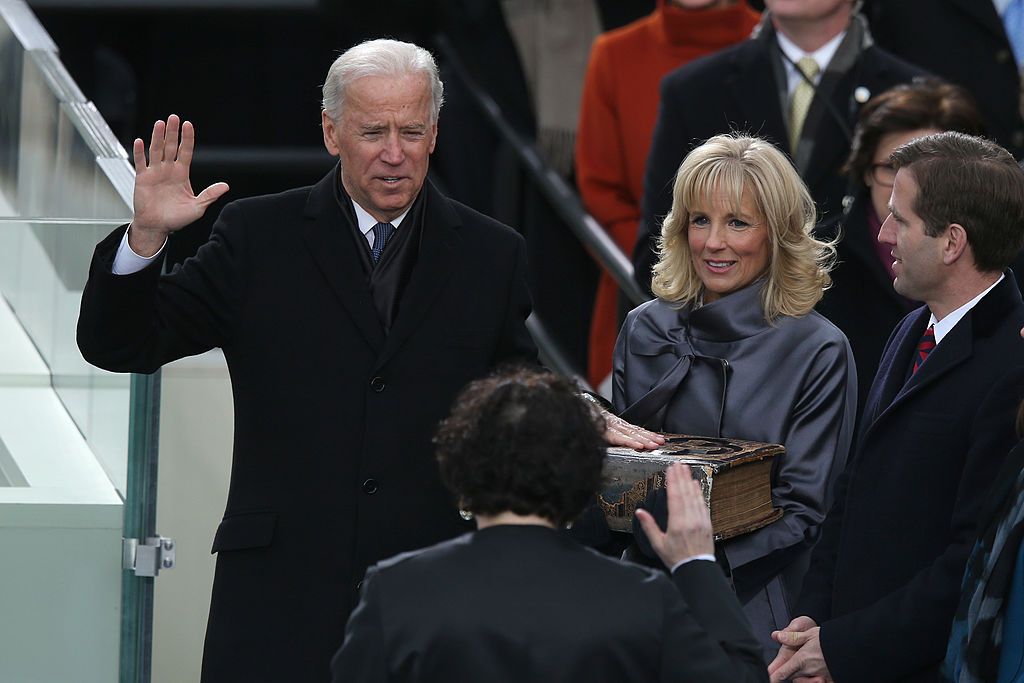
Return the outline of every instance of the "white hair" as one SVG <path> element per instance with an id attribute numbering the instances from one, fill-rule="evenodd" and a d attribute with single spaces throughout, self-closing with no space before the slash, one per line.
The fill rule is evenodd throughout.
<path id="1" fill-rule="evenodd" d="M 338 121 L 344 106 L 346 89 L 356 80 L 369 76 L 403 76 L 421 74 L 430 82 L 432 105 L 432 124 L 437 122 L 443 101 L 443 85 L 439 77 L 437 64 L 429 51 L 411 43 L 387 39 L 377 39 L 363 42 L 347 50 L 334 61 L 329 70 L 323 88 L 322 108 L 332 120 Z"/>

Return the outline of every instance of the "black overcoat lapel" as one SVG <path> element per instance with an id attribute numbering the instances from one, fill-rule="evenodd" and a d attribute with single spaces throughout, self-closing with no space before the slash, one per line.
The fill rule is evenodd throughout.
<path id="1" fill-rule="evenodd" d="M 771 35 L 762 35 L 743 44 L 743 49 L 737 51 L 732 61 L 730 71 L 723 85 L 737 104 L 737 111 L 743 112 L 743 121 L 729 121 L 730 126 L 742 126 L 741 132 L 768 139 L 787 154 L 787 129 L 783 113 L 777 104 L 780 100 L 780 92 L 772 63 L 773 56 L 771 52 L 776 42 Z"/>
<path id="2" fill-rule="evenodd" d="M 306 205 L 303 229 L 303 239 L 319 269 L 353 321 L 355 327 L 375 352 L 380 352 L 385 343 L 385 332 L 379 321 L 371 299 L 365 272 L 344 215 L 337 201 L 333 184 L 336 180 L 336 174 L 333 170 L 312 188 Z"/>
<path id="3" fill-rule="evenodd" d="M 1005 36 L 1005 30 L 993 2 L 989 1 L 984 2 L 979 0 L 949 0 L 949 3 L 957 7 L 963 12 L 982 25 L 995 35 L 1001 36 Z"/>
<path id="4" fill-rule="evenodd" d="M 1013 307 L 1020 303 L 1021 296 L 1010 271 L 1005 271 L 1005 277 L 958 322 L 909 381 L 903 382 L 913 354 L 930 318 L 929 310 L 925 306 L 911 314 L 915 319 L 902 326 L 898 352 L 894 355 L 892 364 L 885 368 L 885 379 L 874 412 L 876 416 L 868 429 L 868 434 L 879 423 L 925 388 L 971 357 L 975 339 L 989 336 Z"/>
<path id="5" fill-rule="evenodd" d="M 885 413 L 901 390 L 906 380 L 906 373 L 918 341 L 926 328 L 931 314 L 927 307 L 922 307 L 909 314 L 909 318 L 901 322 L 891 342 L 895 348 L 894 354 L 884 354 L 875 381 L 872 386 L 864 414 L 865 422 L 868 426 L 865 435 L 873 429 L 881 417 Z"/>
<path id="6" fill-rule="evenodd" d="M 445 197 L 433 187 L 429 180 L 424 183 L 425 201 L 421 241 L 417 260 L 401 300 L 398 313 L 377 360 L 377 368 L 387 362 L 408 339 L 422 322 L 447 282 L 461 257 L 462 239 L 459 234 L 461 222 Z"/>
<path id="7" fill-rule="evenodd" d="M 816 121 L 813 150 L 802 175 L 811 187 L 812 194 L 815 194 L 816 186 L 823 182 L 828 182 L 835 174 L 849 152 L 850 140 L 847 133 L 852 129 L 856 106 L 852 97 L 853 90 L 864 82 L 863 64 L 855 64 L 850 70 L 840 76 L 834 86 L 827 102 L 824 98 L 814 97 L 807 118 L 808 122 Z M 843 117 L 843 122 L 847 127 L 845 132 L 835 117 Z M 863 62 L 863 54 L 858 59 Z"/>

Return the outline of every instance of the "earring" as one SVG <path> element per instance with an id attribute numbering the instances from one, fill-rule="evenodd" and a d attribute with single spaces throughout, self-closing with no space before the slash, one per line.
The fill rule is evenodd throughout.
<path id="1" fill-rule="evenodd" d="M 474 520 L 474 515 L 472 511 L 467 509 L 460 509 L 459 514 L 462 519 L 468 522 Z"/>

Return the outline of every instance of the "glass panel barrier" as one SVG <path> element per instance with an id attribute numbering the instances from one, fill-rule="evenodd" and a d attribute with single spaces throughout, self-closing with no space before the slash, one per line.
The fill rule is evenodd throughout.
<path id="1" fill-rule="evenodd" d="M 50 39 L 22 0 L 0 0 L 0 604 L 5 618 L 0 619 L 0 680 L 147 681 L 152 582 L 123 569 L 122 536 L 153 537 L 155 466 L 159 377 L 111 374 L 88 365 L 78 351 L 75 335 L 79 305 L 94 245 L 112 229 L 130 220 L 133 171 L 126 153 L 68 75 Z"/>

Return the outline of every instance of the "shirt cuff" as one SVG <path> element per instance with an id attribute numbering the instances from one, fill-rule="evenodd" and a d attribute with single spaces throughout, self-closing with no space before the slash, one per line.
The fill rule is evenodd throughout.
<path id="1" fill-rule="evenodd" d="M 137 254 L 131 249 L 128 240 L 128 230 L 126 230 L 116 253 L 112 267 L 112 273 L 116 275 L 127 275 L 135 273 L 142 270 L 161 254 L 167 243 L 167 237 L 159 251 L 149 257 L 144 257 Z"/>
<path id="2" fill-rule="evenodd" d="M 674 573 L 678 568 L 692 561 L 707 561 L 716 562 L 716 557 L 712 554 L 700 554 L 683 559 L 672 566 L 670 573 Z"/>

